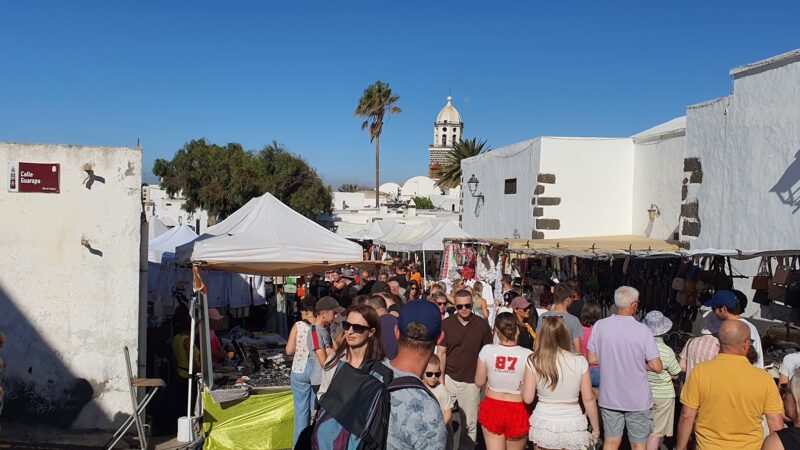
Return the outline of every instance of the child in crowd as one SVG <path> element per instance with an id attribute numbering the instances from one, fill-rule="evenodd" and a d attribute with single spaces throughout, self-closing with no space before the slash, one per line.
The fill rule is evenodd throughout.
<path id="1" fill-rule="evenodd" d="M 433 354 L 428 361 L 424 374 L 423 380 L 426 386 L 434 395 L 438 401 L 443 414 L 445 424 L 449 426 L 450 421 L 452 417 L 452 410 L 454 406 L 454 401 L 453 397 L 444 386 L 441 382 L 441 364 L 440 359 L 437 355 Z"/>
<path id="2" fill-rule="evenodd" d="M 644 318 L 642 322 L 647 326 L 653 335 L 662 361 L 663 369 L 661 373 L 647 372 L 654 403 L 652 408 L 653 426 L 647 445 L 647 449 L 659 449 L 665 438 L 673 436 L 674 424 L 674 415 L 676 394 L 673 382 L 681 372 L 681 368 L 674 352 L 663 340 L 663 335 L 667 334 L 672 328 L 672 321 L 666 317 L 659 311 L 650 311 Z"/>
<path id="3" fill-rule="evenodd" d="M 452 412 L 455 405 L 455 398 L 441 383 L 442 371 L 440 358 L 436 354 L 432 354 L 429 359 L 423 377 L 423 381 L 427 388 L 431 391 L 438 402 L 442 411 L 445 425 L 447 432 L 447 449 L 452 449 L 453 445 L 453 434 L 450 422 L 452 418 Z"/>

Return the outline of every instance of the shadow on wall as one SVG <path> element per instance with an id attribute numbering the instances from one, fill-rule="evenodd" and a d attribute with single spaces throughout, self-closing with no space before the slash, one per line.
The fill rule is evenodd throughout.
<path id="1" fill-rule="evenodd" d="M 800 150 L 795 155 L 795 160 L 789 166 L 778 181 L 769 191 L 775 193 L 783 204 L 793 208 L 792 214 L 797 213 L 800 209 Z"/>
<path id="2" fill-rule="evenodd" d="M 80 414 L 93 418 L 105 418 L 94 424 L 93 428 L 106 429 L 112 428 L 112 423 L 91 399 L 103 392 L 105 380 L 91 381 L 73 376 L 63 360 L 61 354 L 50 348 L 37 329 L 20 311 L 0 283 L 0 330 L 6 335 L 6 343 L 0 352 L 6 366 L 3 388 L 6 393 L 1 419 L 69 428 Z M 125 416 L 119 413 L 114 422 L 125 420 Z M 119 363 L 124 363 L 121 355 Z"/>

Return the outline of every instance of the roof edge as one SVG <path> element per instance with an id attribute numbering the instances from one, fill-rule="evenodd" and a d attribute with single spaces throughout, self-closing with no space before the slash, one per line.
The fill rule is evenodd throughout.
<path id="1" fill-rule="evenodd" d="M 800 49 L 796 49 L 791 51 L 749 64 L 731 69 L 729 73 L 735 79 L 750 75 L 756 74 L 796 62 L 800 62 Z"/>

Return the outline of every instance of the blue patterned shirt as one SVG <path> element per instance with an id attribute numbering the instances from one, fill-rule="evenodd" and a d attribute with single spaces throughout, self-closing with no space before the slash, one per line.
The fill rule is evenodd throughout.
<path id="1" fill-rule="evenodd" d="M 422 390 L 410 388 L 391 392 L 391 410 L 388 428 L 387 450 L 444 450 L 446 446 L 447 434 L 442 413 L 438 403 L 435 399 Z M 411 376 L 419 378 L 414 374 L 397 370 L 385 359 L 384 364 L 393 370 L 395 377 Z"/>

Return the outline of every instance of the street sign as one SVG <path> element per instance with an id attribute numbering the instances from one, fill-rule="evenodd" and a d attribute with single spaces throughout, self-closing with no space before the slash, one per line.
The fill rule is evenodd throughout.
<path id="1" fill-rule="evenodd" d="M 56 163 L 39 163 L 18 162 L 9 164 L 7 183 L 8 192 L 33 193 L 60 193 L 60 164 Z"/>

